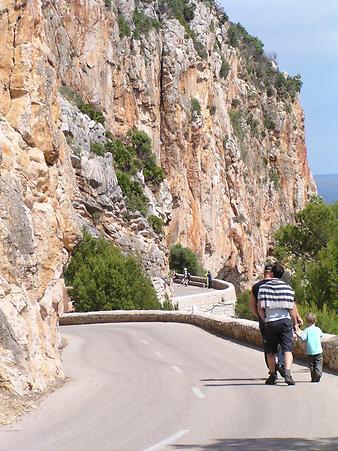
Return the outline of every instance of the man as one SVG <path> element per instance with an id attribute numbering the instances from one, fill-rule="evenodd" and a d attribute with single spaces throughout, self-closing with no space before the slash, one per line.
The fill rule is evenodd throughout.
<path id="1" fill-rule="evenodd" d="M 185 286 L 189 285 L 188 284 L 188 272 L 186 266 L 183 271 L 183 276 L 181 284 Z"/>
<path id="2" fill-rule="evenodd" d="M 285 382 L 289 385 L 296 385 L 290 373 L 293 358 L 292 352 L 293 348 L 293 329 L 295 329 L 297 324 L 297 317 L 294 300 L 294 292 L 291 287 L 281 280 L 285 269 L 277 263 L 271 267 L 272 279 L 263 284 L 259 287 L 257 308 L 258 312 L 265 324 L 265 333 L 267 357 L 270 375 L 265 382 L 268 386 L 277 384 L 276 363 L 276 356 L 278 345 L 280 344 L 284 354 L 285 364 Z"/>
<path id="3" fill-rule="evenodd" d="M 265 347 L 266 347 L 265 330 L 265 323 L 259 314 L 257 309 L 258 297 L 259 288 L 267 282 L 273 278 L 272 271 L 272 264 L 266 264 L 264 268 L 264 274 L 263 279 L 254 284 L 250 294 L 249 307 L 251 311 L 257 318 L 259 322 L 259 328 L 261 333 L 263 345 L 265 361 L 268 368 L 267 354 Z M 283 378 L 285 377 L 284 364 L 284 357 L 280 347 L 279 347 L 278 351 L 277 360 L 277 370 Z"/>
<path id="4" fill-rule="evenodd" d="M 212 277 L 211 272 L 212 271 L 208 270 L 206 276 L 207 288 L 212 288 Z"/>

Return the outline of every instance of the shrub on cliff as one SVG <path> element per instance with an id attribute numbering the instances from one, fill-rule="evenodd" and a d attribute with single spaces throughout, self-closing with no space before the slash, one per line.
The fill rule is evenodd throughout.
<path id="1" fill-rule="evenodd" d="M 152 18 L 148 16 L 141 10 L 137 8 L 134 11 L 133 15 L 134 29 L 134 35 L 135 39 L 140 39 L 141 35 L 141 34 L 148 35 L 148 34 L 152 28 L 159 28 L 160 24 L 157 20 Z"/>
<path id="2" fill-rule="evenodd" d="M 224 79 L 226 79 L 230 70 L 230 66 L 223 56 L 221 57 L 222 63 L 220 71 L 220 76 Z"/>
<path id="3" fill-rule="evenodd" d="M 81 97 L 81 96 L 74 91 L 68 86 L 64 85 L 61 85 L 58 92 L 72 104 L 78 108 L 82 113 L 88 115 L 91 119 L 104 125 L 105 123 L 105 118 L 102 112 L 97 109 L 96 107 L 91 104 L 85 102 Z"/>
<path id="4" fill-rule="evenodd" d="M 144 194 L 142 184 L 134 177 L 138 171 L 143 171 L 144 181 L 152 186 L 158 185 L 164 180 L 165 176 L 164 170 L 156 164 L 156 159 L 152 149 L 152 143 L 150 137 L 144 132 L 134 128 L 128 132 L 126 136 L 120 139 L 116 138 L 108 133 L 108 140 L 105 144 L 104 148 L 106 152 L 112 153 L 115 168 L 119 184 L 124 194 L 127 198 L 127 205 L 129 210 L 133 211 L 138 210 L 145 216 L 148 211 L 149 200 Z"/>
<path id="5" fill-rule="evenodd" d="M 194 97 L 191 101 L 191 110 L 192 114 L 201 115 L 201 106 L 199 101 L 195 98 Z"/>
<path id="6" fill-rule="evenodd" d="M 133 211 L 138 211 L 144 216 L 146 216 L 148 212 L 149 201 L 147 197 L 144 193 L 141 185 L 138 181 L 133 179 L 128 173 L 120 171 L 116 171 L 116 175 L 120 186 L 123 192 L 127 199 L 127 204 L 128 210 Z"/>
<path id="7" fill-rule="evenodd" d="M 118 17 L 119 35 L 122 40 L 125 37 L 130 37 L 131 33 L 130 27 L 128 23 L 122 14 L 119 14 Z"/>
<path id="8" fill-rule="evenodd" d="M 154 215 L 151 215 L 147 218 L 149 223 L 153 229 L 155 233 L 160 234 L 164 233 L 163 232 L 163 229 L 164 223 L 163 219 L 159 217 Z"/>
<path id="9" fill-rule="evenodd" d="M 169 265 L 170 269 L 174 270 L 181 273 L 183 272 L 183 269 L 185 266 L 192 275 L 197 275 L 204 276 L 206 271 L 203 268 L 197 256 L 191 249 L 184 247 L 180 244 L 176 244 L 170 248 L 170 252 L 169 261 Z"/>
<path id="10" fill-rule="evenodd" d="M 75 304 L 76 311 L 90 311 L 109 310 L 156 309 L 161 308 L 154 289 L 150 281 L 146 276 L 138 260 L 131 256 L 125 255 L 117 248 L 102 238 L 95 239 L 85 232 L 83 240 L 73 253 L 69 264 L 65 272 L 65 279 L 67 284 L 73 287 L 70 294 Z"/>
<path id="11" fill-rule="evenodd" d="M 99 156 L 104 156 L 105 152 L 105 149 L 104 144 L 103 144 L 99 142 L 91 142 L 90 145 L 90 150 L 93 154 L 94 153 Z"/>

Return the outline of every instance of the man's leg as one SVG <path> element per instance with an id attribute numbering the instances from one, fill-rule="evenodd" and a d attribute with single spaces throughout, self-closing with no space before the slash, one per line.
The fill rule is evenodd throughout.
<path id="1" fill-rule="evenodd" d="M 267 356 L 268 366 L 270 373 L 271 374 L 276 372 L 276 355 L 271 353 L 268 353 Z"/>
<path id="2" fill-rule="evenodd" d="M 277 370 L 280 375 L 284 378 L 285 378 L 285 371 L 284 360 L 284 356 L 283 351 L 281 346 L 279 344 L 278 348 L 277 357 Z"/>
<path id="3" fill-rule="evenodd" d="M 285 363 L 284 362 L 285 369 L 290 371 L 293 361 L 293 356 L 292 352 L 288 351 L 284 353 L 284 357 Z"/>
<path id="4" fill-rule="evenodd" d="M 293 347 L 293 335 L 292 324 L 290 319 L 286 319 L 281 322 L 280 337 L 280 343 L 282 347 L 284 354 L 285 378 L 285 382 L 289 385 L 296 385 L 292 377 L 290 372 L 293 361 L 293 357 L 292 353 Z"/>

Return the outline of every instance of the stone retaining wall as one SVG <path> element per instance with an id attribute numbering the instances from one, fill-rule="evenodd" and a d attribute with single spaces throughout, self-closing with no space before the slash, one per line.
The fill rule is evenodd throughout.
<path id="1" fill-rule="evenodd" d="M 261 338 L 257 322 L 243 319 L 225 318 L 221 319 L 209 314 L 190 314 L 181 312 L 153 311 L 100 311 L 102 312 L 80 313 L 72 313 L 64 314 L 60 319 L 60 325 L 73 325 L 97 323 L 136 322 L 173 322 L 186 323 L 200 327 L 208 331 L 246 343 L 253 345 L 261 346 Z M 322 342 L 324 359 L 324 364 L 327 368 L 338 372 L 338 336 L 334 335 L 325 334 Z M 294 355 L 301 359 L 305 359 L 305 345 L 297 342 L 294 351 Z"/>

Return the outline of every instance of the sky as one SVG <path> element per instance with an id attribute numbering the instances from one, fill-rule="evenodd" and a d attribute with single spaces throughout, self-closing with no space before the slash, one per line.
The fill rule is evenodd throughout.
<path id="1" fill-rule="evenodd" d="M 281 71 L 286 71 L 291 75 L 300 74 L 303 82 L 301 94 L 301 101 L 305 114 L 305 129 L 309 163 L 313 174 L 338 174 L 338 0 L 219 0 L 230 20 L 235 23 L 240 22 L 252 36 L 256 36 L 263 41 L 266 54 L 276 51 L 278 64 Z"/>

